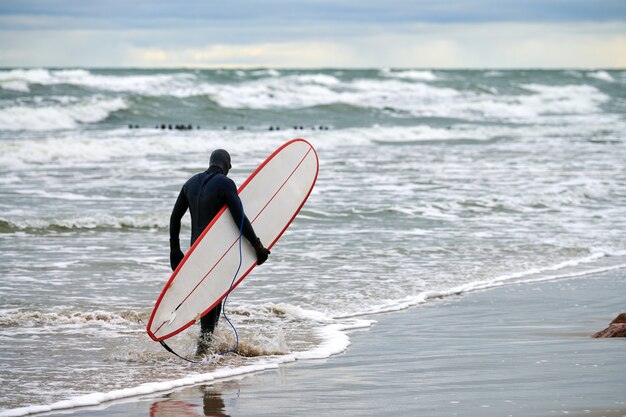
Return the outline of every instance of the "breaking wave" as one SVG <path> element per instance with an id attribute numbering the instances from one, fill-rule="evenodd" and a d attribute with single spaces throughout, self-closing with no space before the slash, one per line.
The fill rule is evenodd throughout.
<path id="1" fill-rule="evenodd" d="M 33 218 L 18 220 L 9 220 L 0 218 L 0 233 L 13 233 L 17 232 L 38 233 L 58 232 L 84 230 L 131 229 L 166 229 L 169 225 L 168 215 L 165 213 L 161 215 L 156 214 L 152 215 L 136 216 L 121 216 L 117 217 L 109 214 L 103 214 L 91 216 L 60 218 Z"/>
<path id="2" fill-rule="evenodd" d="M 385 69 L 380 71 L 381 76 L 385 77 L 424 81 L 434 81 L 442 79 L 431 71 L 427 70 L 413 70 L 397 71 L 393 71 L 389 69 Z"/>
<path id="3" fill-rule="evenodd" d="M 43 106 L 34 106 L 18 105 L 0 109 L 0 130 L 17 131 L 23 130 L 28 131 L 38 131 L 68 129 L 73 129 L 82 124 L 96 123 L 105 120 L 114 112 L 128 108 L 126 102 L 121 98 L 106 99 L 98 98 L 92 98 L 85 101 L 68 105 L 63 104 Z"/>
<path id="4" fill-rule="evenodd" d="M 213 102 L 225 109 L 247 109 L 260 110 L 312 108 L 317 106 L 346 105 L 362 109 L 375 109 L 393 114 L 398 117 L 437 117 L 472 120 L 533 121 L 545 115 L 584 115 L 598 112 L 609 97 L 592 85 L 576 84 L 554 86 L 537 83 L 512 84 L 504 89 L 491 87 L 482 92 L 469 89 L 458 89 L 451 84 L 439 83 L 435 86 L 432 81 L 446 81 L 441 75 L 426 70 L 382 70 L 376 73 L 344 78 L 339 74 L 317 73 L 283 73 L 273 70 L 237 71 L 225 78 L 216 78 L 220 72 L 133 73 L 120 75 L 100 74 L 84 70 L 61 70 L 34 69 L 24 70 L 0 71 L 0 86 L 5 90 L 28 92 L 32 85 L 68 85 L 91 89 L 98 94 L 124 93 L 123 97 L 103 99 L 93 98 L 87 102 L 44 106 L 14 106 L 0 110 L 0 124 L 7 130 L 37 130 L 74 128 L 82 123 L 93 123 L 104 120 L 113 112 L 128 108 L 127 100 L 134 95 L 150 97 L 207 97 L 207 103 Z M 615 78 L 605 70 L 587 73 L 587 77 L 608 82 Z"/>
<path id="5" fill-rule="evenodd" d="M 199 93 L 193 88 L 198 83 L 195 75 L 190 73 L 125 75 L 121 76 L 113 75 L 95 74 L 89 71 L 81 69 L 59 70 L 37 69 L 17 69 L 8 71 L 0 71 L 0 87 L 7 90 L 28 92 L 33 85 L 49 86 L 54 85 L 70 85 L 90 88 L 96 90 L 116 92 L 132 92 L 148 96 L 159 95 L 190 96 Z"/>
<path id="6" fill-rule="evenodd" d="M 140 312 L 132 310 L 128 310 L 117 312 L 95 311 L 81 311 L 61 310 L 54 312 L 44 312 L 36 311 L 7 311 L 0 313 L 0 328 L 27 327 L 35 327 L 55 325 L 80 324 L 94 322 L 108 323 L 118 325 L 137 324 L 146 323 L 149 316 L 149 312 Z"/>

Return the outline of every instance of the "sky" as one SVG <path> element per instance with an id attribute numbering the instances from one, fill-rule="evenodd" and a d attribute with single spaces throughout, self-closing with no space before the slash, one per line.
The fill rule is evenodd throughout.
<path id="1" fill-rule="evenodd" d="M 268 0 L 176 0 L 0 0 L 0 67 L 119 67 L 160 68 L 178 67 L 211 68 L 217 67 L 336 68 L 626 68 L 626 0 Z"/>

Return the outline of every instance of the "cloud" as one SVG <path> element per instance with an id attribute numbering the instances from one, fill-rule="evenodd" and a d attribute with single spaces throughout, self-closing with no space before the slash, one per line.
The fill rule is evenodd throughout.
<path id="1" fill-rule="evenodd" d="M 58 0 L 52 1 L 32 0 L 0 1 L 0 15 L 63 18 L 75 18 L 76 22 L 91 22 L 98 19 L 114 28 L 121 24 L 130 29 L 140 29 L 148 27 L 173 27 L 184 22 L 235 22 L 244 23 L 272 22 L 285 24 L 291 21 L 309 22 L 376 23 L 435 23 L 556 22 L 626 20 L 626 3 L 622 0 L 482 0 L 323 0 L 233 0 L 219 3 L 202 0 L 136 0 L 129 2 L 125 0 Z M 87 29 L 92 26 L 80 26 L 76 29 Z"/>
<path id="2" fill-rule="evenodd" d="M 209 8 L 205 1 L 189 0 L 178 3 L 161 0 L 138 0 L 126 4 L 120 0 L 86 2 L 74 0 L 43 1 L 0 2 L 0 66 L 163 67 L 218 67 L 222 66 L 311 67 L 514 68 L 626 67 L 626 2 L 610 0 L 591 2 L 580 0 L 528 0 L 524 2 L 511 0 L 437 1 L 433 0 L 311 1 L 270 0 L 263 2 L 240 0 Z"/>
<path id="3" fill-rule="evenodd" d="M 344 32 L 339 36 L 313 40 L 235 44 L 220 43 L 197 48 L 187 48 L 182 51 L 163 49 L 172 64 L 188 66 L 227 66 L 238 65 L 280 67 L 397 67 L 430 68 L 512 68 L 588 68 L 592 67 L 615 68 L 626 68 L 626 23 L 523 24 L 496 23 L 479 25 L 465 24 L 451 24 L 406 25 L 394 31 L 382 30 L 359 30 Z"/>
<path id="4" fill-rule="evenodd" d="M 336 62 L 336 66 L 351 66 L 350 49 L 340 44 L 319 42 L 284 42 L 282 43 L 264 43 L 245 45 L 231 45 L 219 44 L 197 49 L 169 50 L 154 48 L 135 48 L 131 53 L 137 66 L 196 67 L 243 67 L 247 66 L 286 67 L 318 67 L 322 63 Z"/>

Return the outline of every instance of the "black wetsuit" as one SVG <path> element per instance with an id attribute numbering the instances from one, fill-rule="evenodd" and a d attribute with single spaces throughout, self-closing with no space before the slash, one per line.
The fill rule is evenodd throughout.
<path id="1" fill-rule="evenodd" d="M 211 166 L 207 171 L 194 175 L 183 186 L 173 209 L 170 220 L 170 239 L 178 240 L 181 226 L 181 219 L 187 210 L 190 210 L 192 227 L 191 234 L 191 246 L 222 208 L 227 205 L 238 228 L 241 224 L 242 214 L 242 205 L 234 181 L 226 176 L 221 168 L 216 166 Z M 221 302 L 201 319 L 201 328 L 203 334 L 213 333 L 219 319 Z M 247 217 L 244 216 L 243 235 L 251 244 L 255 243 L 258 239 Z"/>

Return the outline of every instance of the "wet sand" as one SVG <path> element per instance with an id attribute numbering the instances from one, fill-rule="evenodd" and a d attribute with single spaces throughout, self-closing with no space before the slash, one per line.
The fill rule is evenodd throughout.
<path id="1" fill-rule="evenodd" d="M 513 285 L 441 300 L 409 310 L 369 317 L 379 322 L 370 329 L 350 333 L 352 344 L 345 353 L 322 361 L 302 361 L 282 366 L 275 370 L 183 389 L 167 393 L 102 405 L 96 409 L 67 410 L 63 415 L 82 416 L 363 416 L 385 415 L 402 416 L 598 416 L 617 417 L 626 415 L 626 339 L 591 339 L 590 334 L 602 329 L 620 312 L 626 311 L 626 272 L 618 270 L 606 274 L 559 281 Z"/>

